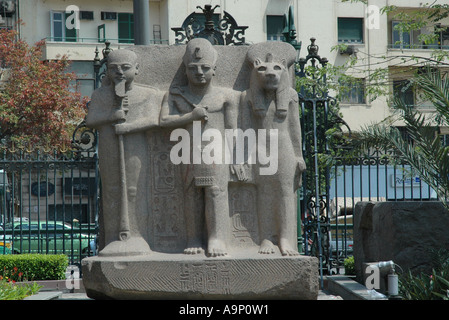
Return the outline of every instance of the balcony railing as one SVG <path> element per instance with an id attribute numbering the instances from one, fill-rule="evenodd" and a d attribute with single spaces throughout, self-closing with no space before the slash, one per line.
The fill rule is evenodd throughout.
<path id="1" fill-rule="evenodd" d="M 449 49 L 449 45 L 431 44 L 417 44 L 411 43 L 413 44 L 390 44 L 388 45 L 388 49 L 400 49 L 429 50 L 441 50 L 439 49 L 447 50 Z"/>
<path id="2" fill-rule="evenodd" d="M 130 44 L 134 44 L 134 39 L 114 38 L 109 38 L 101 39 L 97 38 L 79 37 L 46 37 L 45 40 L 51 42 L 74 43 L 103 43 L 107 41 L 112 42 L 110 43 Z M 162 39 L 153 39 L 155 40 L 150 40 L 152 45 L 153 44 L 168 44 L 168 40 Z"/>

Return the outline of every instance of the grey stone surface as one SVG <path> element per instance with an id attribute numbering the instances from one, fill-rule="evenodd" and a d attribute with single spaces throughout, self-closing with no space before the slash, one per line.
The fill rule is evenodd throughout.
<path id="1" fill-rule="evenodd" d="M 223 137 L 226 129 L 237 130 L 238 104 L 237 91 L 216 86 L 211 82 L 215 74 L 218 53 L 210 42 L 204 39 L 199 38 L 191 40 L 187 45 L 183 59 L 183 63 L 186 69 L 187 84 L 183 86 L 172 86 L 164 98 L 162 105 L 160 119 L 160 126 L 173 129 L 184 128 L 189 135 L 188 147 L 180 152 L 189 152 L 188 163 L 181 163 L 181 172 L 184 201 L 184 216 L 186 224 L 186 246 L 184 252 L 188 254 L 201 253 L 205 247 L 209 256 L 222 256 L 228 253 L 230 231 L 228 189 L 230 178 L 230 166 L 225 160 L 226 144 L 221 141 L 214 153 L 222 153 L 214 159 L 214 164 L 205 162 L 204 157 L 208 155 L 207 148 L 208 142 L 200 141 L 198 146 L 194 143 L 195 125 L 200 131 L 215 130 Z M 195 159 L 196 153 L 201 159 Z M 207 238 L 204 244 L 202 238 Z M 234 147 L 230 144 L 229 149 Z"/>
<path id="2" fill-rule="evenodd" d="M 400 266 L 404 272 L 410 271 L 415 274 L 425 271 L 430 271 L 432 266 L 432 251 L 444 248 L 449 249 L 449 214 L 440 202 L 419 202 L 360 202 L 356 204 L 354 219 L 354 253 L 356 273 L 358 281 L 363 281 L 363 264 L 372 262 L 387 261 L 391 260 Z M 402 271 L 398 267 L 398 272 Z"/>
<path id="3" fill-rule="evenodd" d="M 181 268 L 198 264 L 201 276 L 210 268 L 232 273 L 232 287 L 226 292 L 226 281 L 219 282 L 214 297 L 240 298 L 271 297 L 281 296 L 301 299 L 316 298 L 318 291 L 318 266 L 314 258 L 299 256 L 297 249 L 297 204 L 296 191 L 301 183 L 301 174 L 305 169 L 301 151 L 301 135 L 297 94 L 293 87 L 293 63 L 296 53 L 292 46 L 286 43 L 266 43 L 239 47 L 213 46 L 205 39 L 193 39 L 185 46 L 136 46 L 109 53 L 108 72 L 101 88 L 94 92 L 86 121 L 88 126 L 98 129 L 100 166 L 102 185 L 102 206 L 99 256 L 83 260 L 83 280 L 88 294 L 95 297 L 134 298 L 179 297 L 207 297 L 208 291 L 182 289 L 185 283 L 179 277 Z M 228 141 L 224 132 L 230 129 L 232 133 L 237 129 L 269 132 L 262 142 L 270 163 L 261 163 L 258 153 L 255 163 L 248 155 L 249 146 L 246 142 L 243 161 L 226 162 L 222 155 L 231 150 L 236 157 L 238 139 L 234 136 Z M 221 147 L 205 153 L 210 144 L 202 137 L 200 147 L 201 163 L 192 162 L 197 145 L 190 140 L 196 125 L 203 133 L 210 129 L 224 137 Z M 173 138 L 176 129 L 189 135 L 188 163 L 174 163 L 172 150 L 179 147 L 180 136 Z M 171 286 L 163 286 L 157 276 L 165 273 L 164 280 L 175 279 Z M 200 279 L 205 287 L 214 285 L 216 278 Z M 204 163 L 204 156 L 214 157 L 214 164 Z M 274 163 L 275 172 L 261 174 Z M 276 139 L 272 146 L 271 132 Z"/>
<path id="4" fill-rule="evenodd" d="M 54 291 L 50 291 L 52 292 L 38 292 L 37 294 L 26 297 L 22 300 L 30 300 L 28 301 L 35 300 L 57 300 L 62 296 L 62 292 Z"/>
<path id="5" fill-rule="evenodd" d="M 134 80 L 139 70 L 137 55 L 130 51 L 124 50 L 118 50 L 109 54 L 108 65 L 108 71 L 101 87 L 93 93 L 86 119 L 86 125 L 97 129 L 99 133 L 98 151 L 102 190 L 101 236 L 100 246 L 102 255 L 125 255 L 144 254 L 150 252 L 147 230 L 149 204 L 147 194 L 149 180 L 147 160 L 148 152 L 148 144 L 146 131 L 156 126 L 159 112 L 160 96 L 157 89 L 137 84 Z"/>
<path id="6" fill-rule="evenodd" d="M 209 258 L 201 254 L 196 255 L 168 254 L 155 253 L 151 256 L 129 257 L 125 258 L 99 257 L 91 257 L 83 260 L 83 280 L 87 295 L 92 298 L 99 299 L 292 299 L 317 300 L 319 287 L 317 272 L 318 260 L 314 257 L 283 257 L 279 255 L 275 257 L 269 257 L 259 254 L 255 251 L 249 253 L 244 250 L 237 254 L 226 257 Z"/>
<path id="7" fill-rule="evenodd" d="M 366 287 L 352 279 L 348 277 L 344 276 L 328 276 L 327 279 L 327 286 L 328 293 L 332 293 L 338 297 L 342 300 L 387 300 L 386 296 L 375 291 L 367 289 Z"/>
<path id="8" fill-rule="evenodd" d="M 306 169 L 302 154 L 300 118 L 297 91 L 291 87 L 292 79 L 289 72 L 294 61 L 296 53 L 289 44 L 271 42 L 256 44 L 250 47 L 247 54 L 247 61 L 252 67 L 249 89 L 243 93 L 241 107 L 244 111 L 248 108 L 247 117 L 251 124 L 251 128 L 259 130 L 270 130 L 276 132 L 279 155 L 275 166 L 272 162 L 269 166 L 261 164 L 260 159 L 253 167 L 253 173 L 257 191 L 257 214 L 260 222 L 260 239 L 261 243 L 259 252 L 263 254 L 271 254 L 274 249 L 274 243 L 278 244 L 283 255 L 298 255 L 295 244 L 297 240 L 297 217 L 291 213 L 296 212 L 297 198 L 296 191 L 301 184 L 302 173 Z M 267 139 L 266 145 L 269 146 L 271 141 Z M 279 48 L 284 46 L 284 50 Z"/>

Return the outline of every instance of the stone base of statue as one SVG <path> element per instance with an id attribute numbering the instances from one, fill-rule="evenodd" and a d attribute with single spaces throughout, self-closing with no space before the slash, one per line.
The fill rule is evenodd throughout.
<path id="1" fill-rule="evenodd" d="M 95 299 L 149 299 L 263 299 L 284 299 L 313 300 L 317 299 L 319 287 L 318 264 L 317 258 L 306 256 L 283 257 L 277 254 L 268 256 L 245 250 L 226 257 L 209 258 L 202 254 L 193 255 L 154 253 L 144 256 L 120 257 L 93 257 L 85 258 L 82 262 L 83 282 L 88 296 Z"/>

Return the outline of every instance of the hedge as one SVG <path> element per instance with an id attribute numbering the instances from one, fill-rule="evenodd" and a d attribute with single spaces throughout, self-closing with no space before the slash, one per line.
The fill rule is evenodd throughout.
<path id="1" fill-rule="evenodd" d="M 51 254 L 47 255 L 43 254 L 18 254 L 16 255 L 0 255 L 0 276 L 16 281 L 54 280 L 61 280 L 65 279 L 65 273 L 68 266 L 68 259 L 67 255 L 61 254 Z"/>

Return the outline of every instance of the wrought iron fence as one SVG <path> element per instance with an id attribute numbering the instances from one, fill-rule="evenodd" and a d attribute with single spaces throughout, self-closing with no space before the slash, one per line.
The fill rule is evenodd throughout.
<path id="1" fill-rule="evenodd" d="M 28 147 L 0 149 L 0 243 L 0 253 L 21 253 L 68 254 L 70 264 L 79 264 L 83 257 L 94 254 L 96 249 L 96 238 L 98 230 L 99 191 L 98 164 L 95 147 L 95 133 L 80 126 L 75 132 L 73 141 L 75 146 L 68 148 L 61 147 L 48 149 Z"/>
<path id="2" fill-rule="evenodd" d="M 318 56 L 318 48 L 313 37 L 308 48 L 308 57 L 299 59 L 298 64 L 297 76 L 311 78 L 313 85 L 309 88 L 301 87 L 298 94 L 302 111 L 301 121 L 302 129 L 303 154 L 308 167 L 303 176 L 303 185 L 300 191 L 301 236 L 297 239 L 304 254 L 318 256 L 320 261 L 320 272 L 330 274 L 344 272 L 344 259 L 353 254 L 353 214 L 358 201 L 421 201 L 438 200 L 435 193 L 407 163 L 399 162 L 392 154 L 388 156 L 378 150 L 363 153 L 355 153 L 343 139 L 334 139 L 329 131 L 341 130 L 339 137 L 351 134 L 351 130 L 339 116 L 334 112 L 337 101 L 328 95 L 326 87 L 326 73 L 315 72 L 327 65 L 327 59 Z M 313 69 L 306 69 L 308 63 Z"/>
<path id="3" fill-rule="evenodd" d="M 317 204 L 313 194 L 309 191 L 304 193 L 303 216 L 305 247 L 305 254 L 318 255 L 318 238 L 319 236 L 322 253 L 322 263 L 324 272 L 330 274 L 343 273 L 344 259 L 353 255 L 353 216 L 357 202 L 366 201 L 437 201 L 436 194 L 407 163 L 398 163 L 380 152 L 376 151 L 370 154 L 360 154 L 349 157 L 333 157 L 333 164 L 327 168 L 325 178 L 319 200 L 321 214 L 319 219 L 313 214 L 313 210 Z M 320 233 L 317 229 L 316 219 L 320 220 Z"/>

